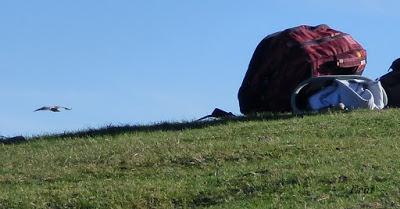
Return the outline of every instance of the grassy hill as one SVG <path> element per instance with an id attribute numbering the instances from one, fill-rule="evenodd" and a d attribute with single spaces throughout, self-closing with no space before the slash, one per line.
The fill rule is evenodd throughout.
<path id="1" fill-rule="evenodd" d="M 143 126 L 107 127 L 102 129 L 33 138 L 30 142 L 15 144 L 0 144 L 0 208 L 400 208 L 400 110 L 389 109 L 384 111 L 358 111 L 346 113 L 337 112 L 299 117 L 288 115 L 266 115 L 250 118 L 197 123 L 168 123 L 151 126 Z"/>

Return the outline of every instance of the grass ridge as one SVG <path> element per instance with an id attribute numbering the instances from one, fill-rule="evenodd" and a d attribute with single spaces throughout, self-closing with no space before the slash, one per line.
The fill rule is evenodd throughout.
<path id="1" fill-rule="evenodd" d="M 76 132 L 33 137 L 26 143 L 0 145 L 0 208 L 301 208 L 400 208 L 400 191 L 398 187 L 400 164 L 400 138 L 398 131 L 400 120 L 400 110 L 388 109 L 383 111 L 328 112 L 324 114 L 314 114 L 299 116 L 288 114 L 265 114 L 224 120 L 197 122 L 163 123 L 146 126 L 113 126 Z"/>

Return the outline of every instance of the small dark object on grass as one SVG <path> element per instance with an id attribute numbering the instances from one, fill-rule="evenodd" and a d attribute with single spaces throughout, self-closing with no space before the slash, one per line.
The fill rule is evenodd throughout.
<path id="1" fill-rule="evenodd" d="M 348 177 L 344 175 L 342 175 L 338 177 L 339 181 L 342 182 L 346 182 L 348 179 Z"/>
<path id="2" fill-rule="evenodd" d="M 27 140 L 25 137 L 21 136 L 16 136 L 14 137 L 0 137 L 0 145 L 1 143 L 4 144 L 10 144 L 22 142 L 27 141 Z"/>

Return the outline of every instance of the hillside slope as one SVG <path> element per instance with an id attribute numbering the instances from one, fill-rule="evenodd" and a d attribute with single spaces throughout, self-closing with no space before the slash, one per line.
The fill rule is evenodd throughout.
<path id="1" fill-rule="evenodd" d="M 0 145 L 0 208 L 200 208 L 204 207 L 211 208 L 389 208 L 400 207 L 400 137 L 399 132 L 400 110 L 389 109 L 382 111 L 358 111 L 347 113 L 338 112 L 300 117 L 294 117 L 290 115 L 266 115 L 249 119 L 242 118 L 234 120 L 198 123 L 162 124 L 152 126 L 124 127 L 114 127 L 60 135 L 38 137 L 26 143 L 6 145 Z"/>

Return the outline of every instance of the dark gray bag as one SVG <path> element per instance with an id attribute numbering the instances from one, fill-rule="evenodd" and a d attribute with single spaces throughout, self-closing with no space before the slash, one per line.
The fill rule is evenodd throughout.
<path id="1" fill-rule="evenodd" d="M 397 58 L 392 64 L 389 69 L 393 70 L 391 71 L 379 78 L 379 80 L 381 83 L 387 94 L 388 100 L 388 107 L 400 107 L 400 58 Z"/>

